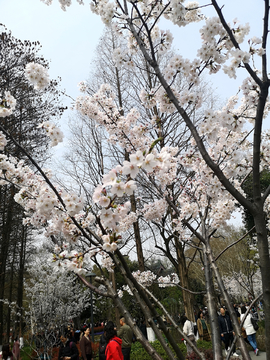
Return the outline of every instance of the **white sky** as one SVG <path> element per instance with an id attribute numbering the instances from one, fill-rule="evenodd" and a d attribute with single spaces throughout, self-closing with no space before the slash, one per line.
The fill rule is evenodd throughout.
<path id="1" fill-rule="evenodd" d="M 91 60 L 94 54 L 95 48 L 104 28 L 103 24 L 98 16 L 90 12 L 89 0 L 85 0 L 85 5 L 80 5 L 74 0 L 66 12 L 62 11 L 57 0 L 54 0 L 52 6 L 47 6 L 39 0 L 0 0 L 0 21 L 10 30 L 14 36 L 23 40 L 40 41 L 42 48 L 41 53 L 46 59 L 51 61 L 49 74 L 51 78 L 61 77 L 63 86 L 72 97 L 79 95 L 77 85 L 80 81 L 88 78 Z M 242 23 L 250 22 L 251 27 L 250 37 L 254 36 L 261 37 L 262 22 L 264 1 L 244 0 L 219 0 L 220 5 L 225 4 L 223 10 L 225 17 L 230 21 L 236 18 Z M 200 45 L 199 29 L 203 23 L 201 22 L 195 25 L 179 28 L 168 22 L 162 22 L 163 29 L 169 28 L 174 36 L 174 46 L 183 56 L 191 59 L 196 57 L 197 49 Z M 211 76 L 211 80 L 219 89 L 221 93 L 227 96 L 231 95 L 231 81 L 226 77 L 222 76 L 223 80 L 222 84 L 215 80 L 216 76 Z M 203 10 L 208 16 L 213 15 L 213 11 L 210 7 Z"/>
<path id="2" fill-rule="evenodd" d="M 71 6 L 65 12 L 61 10 L 58 1 L 54 0 L 52 6 L 47 6 L 39 0 L 0 0 L 0 21 L 10 30 L 14 36 L 23 40 L 40 41 L 42 48 L 40 53 L 45 59 L 50 61 L 50 78 L 55 78 L 59 75 L 62 79 L 62 87 L 66 89 L 67 94 L 75 98 L 79 95 L 77 84 L 83 80 L 88 79 L 90 70 L 90 63 L 94 56 L 95 49 L 104 28 L 103 24 L 98 16 L 91 13 L 88 0 L 84 6 L 80 5 L 74 0 Z M 236 18 L 243 24 L 249 22 L 251 27 L 250 38 L 254 36 L 261 38 L 263 11 L 264 1 L 255 0 L 221 0 L 219 4 L 225 4 L 223 11 L 226 19 L 231 22 Z M 169 28 L 173 34 L 175 40 L 173 45 L 182 56 L 193 59 L 200 45 L 199 27 L 203 26 L 203 22 L 184 28 L 175 27 L 170 23 L 164 21 L 161 26 L 165 29 Z M 225 98 L 235 94 L 241 82 L 232 80 L 222 74 L 209 77 L 219 95 Z M 60 126 L 65 131 L 68 116 L 71 112 L 66 112 Z M 245 71 L 240 69 L 240 79 L 246 77 Z M 208 8 L 206 12 L 208 16 L 213 16 Z M 61 149 L 66 143 L 62 143 L 59 147 Z"/>
<path id="3" fill-rule="evenodd" d="M 82 6 L 76 2 L 65 12 L 61 10 L 58 1 L 54 1 L 51 6 L 47 6 L 39 0 L 0 0 L 0 22 L 4 24 L 12 33 L 16 37 L 22 40 L 40 41 L 42 48 L 41 53 L 47 60 L 51 61 L 49 73 L 51 78 L 61 77 L 63 86 L 67 91 L 69 95 L 74 96 L 78 95 L 77 86 L 78 82 L 85 79 L 88 75 L 90 67 L 90 62 L 98 40 L 102 32 L 104 27 L 98 16 L 91 13 L 89 5 Z"/>

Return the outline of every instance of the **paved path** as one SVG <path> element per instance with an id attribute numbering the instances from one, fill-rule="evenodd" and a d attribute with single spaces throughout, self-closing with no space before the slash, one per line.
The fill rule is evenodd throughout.
<path id="1" fill-rule="evenodd" d="M 256 354 L 252 351 L 248 352 L 250 353 L 251 359 L 264 360 L 266 360 L 266 352 L 259 352 L 259 355 L 257 356 L 254 355 Z"/>
<path id="2" fill-rule="evenodd" d="M 254 352 L 255 351 L 250 351 L 249 353 L 252 360 L 266 360 L 266 352 L 259 352 L 259 354 L 257 357 Z M 234 357 L 232 358 L 236 360 L 237 359 L 242 359 L 241 353 L 238 349 L 237 352 L 240 356 L 238 358 Z"/>

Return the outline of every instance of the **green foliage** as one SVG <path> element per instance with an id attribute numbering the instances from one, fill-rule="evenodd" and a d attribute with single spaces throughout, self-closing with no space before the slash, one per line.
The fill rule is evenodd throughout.
<path id="1" fill-rule="evenodd" d="M 32 347 L 30 346 L 24 346 L 20 351 L 20 359 L 23 360 L 29 360 L 31 359 L 32 351 Z"/>
<path id="2" fill-rule="evenodd" d="M 131 360 L 138 360 L 136 359 L 145 360 L 151 360 L 152 358 L 144 349 L 141 344 L 138 341 L 132 345 L 131 354 Z M 161 355 L 164 360 L 167 360 L 168 358 L 164 350 L 159 341 L 156 340 L 155 342 L 151 343 L 151 344 L 157 352 Z M 185 351 L 185 345 L 183 344 L 181 344 L 180 349 L 183 351 Z"/>
<path id="3" fill-rule="evenodd" d="M 212 349 L 212 342 L 209 342 L 202 340 L 199 339 L 197 342 L 197 347 L 201 350 L 203 350 Z"/>
<path id="4" fill-rule="evenodd" d="M 150 355 L 146 353 L 146 352 L 140 343 L 138 341 L 132 345 L 131 354 L 131 360 L 150 360 L 152 359 Z M 207 353 L 212 349 L 212 343 L 201 340 L 198 340 L 197 343 L 198 348 L 203 351 Z M 155 342 L 151 343 L 151 344 L 158 353 L 162 356 L 164 360 L 166 360 L 169 358 L 166 354 L 159 341 L 156 340 Z M 184 343 L 180 342 L 178 345 L 181 351 L 185 356 L 186 354 L 186 347 Z M 209 358 L 210 359 L 212 357 L 207 357 L 207 359 Z"/>

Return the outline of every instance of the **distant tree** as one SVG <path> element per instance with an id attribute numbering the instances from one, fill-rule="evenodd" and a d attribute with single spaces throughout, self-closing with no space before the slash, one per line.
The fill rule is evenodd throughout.
<path id="1" fill-rule="evenodd" d="M 39 42 L 22 41 L 14 37 L 2 24 L 0 30 L 0 95 L 1 107 L 5 100 L 5 94 L 10 91 L 16 98 L 16 107 L 10 117 L 0 118 L 1 122 L 10 132 L 16 141 L 22 146 L 36 159 L 42 163 L 48 158 L 48 137 L 38 129 L 38 125 L 51 119 L 57 120 L 64 111 L 60 101 L 61 94 L 58 88 L 58 81 L 52 80 L 44 91 L 37 91 L 25 77 L 25 67 L 30 62 L 37 62 L 48 68 L 48 62 L 38 54 L 41 48 Z M 7 182 L 4 175 L 0 182 L 0 299 L 7 298 L 10 302 L 15 301 L 18 307 L 22 307 L 23 293 L 23 282 L 25 263 L 29 249 L 29 241 L 31 237 L 31 227 L 23 224 L 24 210 L 12 199 L 18 190 L 11 184 Z M 2 333 L 8 334 L 10 327 L 10 307 L 5 307 L 1 301 L 0 306 L 0 343 L 2 343 Z M 12 156 L 26 160 L 25 154 L 13 142 L 9 141 L 3 153 L 12 159 Z M 16 330 L 18 333 L 20 326 L 20 316 L 17 320 Z"/>
<path id="2" fill-rule="evenodd" d="M 43 331 L 44 329 L 59 330 L 67 326 L 69 321 L 80 315 L 84 309 L 88 307 L 90 302 L 90 291 L 84 287 L 78 279 L 75 274 L 70 273 L 52 272 L 47 260 L 49 256 L 48 252 L 41 249 L 35 255 L 35 260 L 29 264 L 27 275 L 27 280 L 25 283 L 25 300 L 28 305 L 24 318 L 32 334 Z"/>

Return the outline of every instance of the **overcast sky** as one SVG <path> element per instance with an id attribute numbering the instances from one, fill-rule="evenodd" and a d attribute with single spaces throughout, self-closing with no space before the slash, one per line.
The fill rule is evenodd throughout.
<path id="1" fill-rule="evenodd" d="M 80 5 L 74 0 L 66 12 L 62 11 L 57 0 L 54 0 L 52 6 L 47 6 L 39 0 L 0 0 L 0 22 L 7 26 L 14 36 L 23 40 L 40 41 L 43 47 L 41 52 L 47 60 L 51 61 L 49 74 L 52 79 L 61 75 L 63 87 L 66 88 L 69 95 L 74 96 L 78 95 L 77 88 L 78 82 L 87 78 L 90 70 L 90 63 L 98 41 L 102 33 L 104 26 L 100 19 L 97 15 L 91 13 L 88 0 L 86 0 L 84 6 Z M 243 23 L 249 22 L 251 26 L 251 36 L 261 36 L 263 9 L 264 1 L 260 0 L 247 0 L 243 1 L 235 0 L 221 0 L 220 4 L 225 3 L 223 10 L 225 17 L 231 20 L 237 18 Z M 184 57 L 194 58 L 200 43 L 199 32 L 202 22 L 192 27 L 181 28 L 173 26 L 169 23 L 166 23 L 165 28 L 169 28 L 173 33 L 175 38 L 174 45 Z M 211 15 L 208 9 L 206 8 L 207 15 Z"/>
<path id="2" fill-rule="evenodd" d="M 40 41 L 42 48 L 41 53 L 46 59 L 50 61 L 50 68 L 49 73 L 51 78 L 61 77 L 62 81 L 63 87 L 67 89 L 69 95 L 74 96 L 78 94 L 77 89 L 78 82 L 88 77 L 90 66 L 90 62 L 99 38 L 102 33 L 104 27 L 98 16 L 91 13 L 89 5 L 81 6 L 74 0 L 71 7 L 65 12 L 61 10 L 58 1 L 54 1 L 51 6 L 47 6 L 39 0 L 0 0 L 0 22 L 4 24 L 10 30 L 14 36 L 23 40 Z"/>
<path id="3" fill-rule="evenodd" d="M 80 5 L 74 0 L 66 12 L 62 11 L 57 0 L 54 0 L 52 5 L 48 6 L 39 0 L 0 0 L 0 21 L 10 30 L 14 36 L 23 40 L 39 41 L 42 45 L 41 53 L 50 63 L 49 78 L 55 78 L 59 75 L 62 79 L 62 85 L 70 96 L 75 97 L 79 94 L 77 84 L 89 77 L 90 65 L 96 46 L 104 28 L 103 24 L 98 16 L 90 12 L 89 0 L 85 0 L 85 5 Z M 247 0 L 243 1 L 235 0 L 221 0 L 220 4 L 225 3 L 223 10 L 225 17 L 231 20 L 237 18 L 243 23 L 249 22 L 251 26 L 251 36 L 261 36 L 263 10 L 264 0 Z M 167 22 L 161 26 L 170 29 L 174 35 L 174 47 L 185 57 L 192 59 L 196 57 L 197 49 L 200 45 L 199 29 L 203 23 L 179 28 Z M 239 84 L 223 76 L 210 76 L 211 80 L 222 96 L 227 97 L 232 94 L 232 86 L 235 92 Z M 210 7 L 204 9 L 209 17 L 211 14 Z"/>

